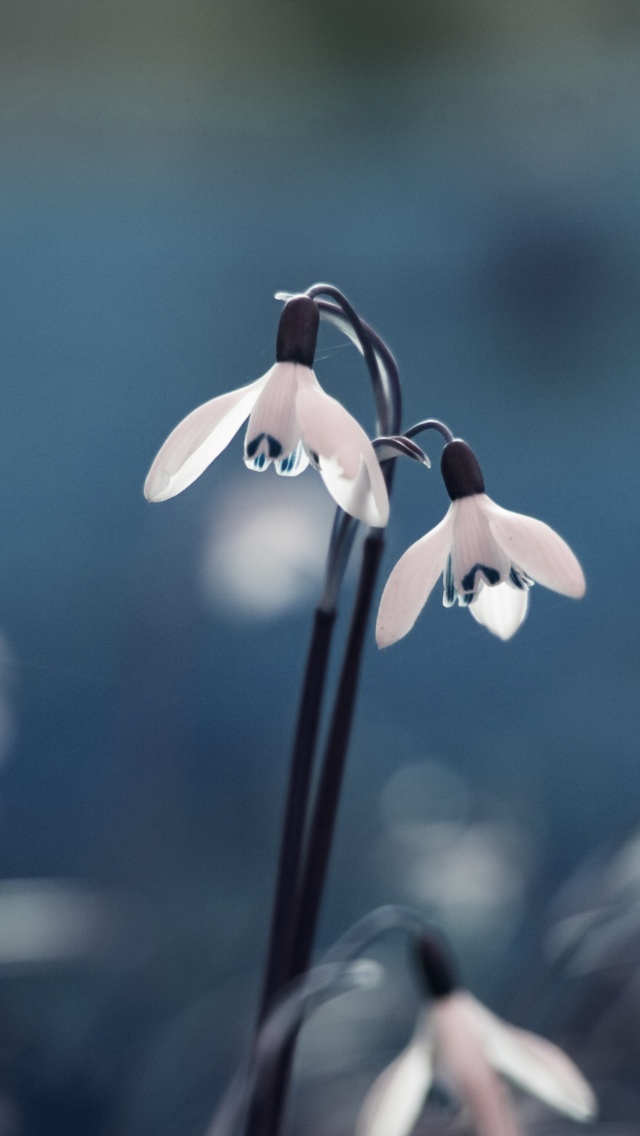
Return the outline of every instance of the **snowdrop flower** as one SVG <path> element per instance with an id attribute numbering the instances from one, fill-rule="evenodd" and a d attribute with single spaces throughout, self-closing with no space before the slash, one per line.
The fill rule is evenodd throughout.
<path id="1" fill-rule="evenodd" d="M 402 638 L 412 627 L 440 575 L 444 578 L 444 604 L 467 606 L 474 618 L 503 640 L 510 638 L 525 619 L 528 603 L 528 590 L 534 581 L 567 596 L 580 598 L 585 590 L 584 576 L 575 555 L 557 533 L 541 521 L 503 509 L 485 494 L 482 474 L 474 454 L 464 440 L 454 439 L 443 448 L 441 466 L 444 482 L 452 502 L 444 520 L 406 551 L 394 568 L 384 590 L 378 614 L 376 633 L 378 645 L 383 648 Z"/>
<path id="2" fill-rule="evenodd" d="M 594 1117 L 597 1105 L 592 1090 L 575 1065 L 558 1047 L 536 1035 L 509 1025 L 497 1017 L 465 990 L 458 987 L 441 955 L 427 946 L 425 977 L 434 1001 L 420 1012 L 414 1034 L 409 1044 L 375 1081 L 363 1104 L 356 1127 L 356 1136 L 408 1136 L 417 1121 L 436 1074 L 443 1079 L 469 1111 L 471 1122 L 478 1136 L 518 1136 L 519 1130 L 508 1092 L 497 1074 L 501 1075 L 560 1113 L 577 1121 L 586 1121 Z"/>
<path id="3" fill-rule="evenodd" d="M 279 323 L 276 348 L 276 363 L 264 376 L 246 386 L 213 399 L 191 412 L 171 433 L 154 460 L 143 490 L 150 501 L 164 501 L 190 486 L 229 443 L 248 417 L 244 459 L 248 468 L 263 472 L 273 461 L 279 475 L 297 476 L 311 463 L 319 471 L 333 499 L 345 512 L 370 525 L 381 527 L 387 524 L 389 507 L 385 483 L 372 446 L 363 429 L 341 405 L 321 389 L 312 370 L 319 320 L 317 304 L 305 295 L 292 297 L 285 305 Z"/>

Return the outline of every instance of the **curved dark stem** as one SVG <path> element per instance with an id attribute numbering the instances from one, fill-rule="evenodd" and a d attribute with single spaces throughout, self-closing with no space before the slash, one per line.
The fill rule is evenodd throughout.
<path id="1" fill-rule="evenodd" d="M 384 529 L 372 529 L 365 542 L 358 590 L 314 810 L 311 818 L 304 862 L 301 867 L 301 853 L 308 816 L 314 752 L 326 671 L 331 630 L 321 658 L 315 640 L 321 612 L 333 612 L 356 526 L 351 518 L 344 519 L 338 514 L 334 523 L 323 600 L 318 608 L 299 713 L 287 798 L 269 951 L 259 1021 L 263 1021 L 279 988 L 306 969 L 310 957 L 328 865 L 357 690 L 364 636 L 383 547 Z M 378 433 L 393 434 L 400 430 L 401 392 L 397 366 L 391 352 L 373 330 L 363 323 L 340 291 L 331 285 L 314 285 L 307 293 L 322 311 L 328 308 L 339 327 L 357 342 L 365 358 L 375 392 Z M 288 1086 L 295 1043 L 294 1037 L 283 1052 L 262 1100 L 252 1102 L 247 1127 L 248 1136 L 275 1136 L 280 1124 Z M 392 484 L 395 461 L 385 461 L 382 466 L 388 492 Z M 321 292 L 334 297 L 338 305 L 315 299 Z"/>
<path id="2" fill-rule="evenodd" d="M 425 989 L 425 951 L 428 972 L 434 975 L 433 963 L 445 959 L 452 974 L 451 954 L 445 938 L 427 919 L 409 906 L 389 904 L 369 912 L 344 933 L 322 956 L 312 970 L 292 981 L 279 996 L 259 1030 L 253 1048 L 247 1054 L 227 1088 L 210 1123 L 206 1136 L 237 1136 L 251 1100 L 260 1102 L 264 1093 L 270 1091 L 270 1080 L 285 1054 L 291 1051 L 298 1033 L 309 1014 L 326 1001 L 352 989 L 369 988 L 380 980 L 377 965 L 360 958 L 371 943 L 391 931 L 399 931 L 407 935 L 413 947 L 414 961 L 418 962 L 418 977 L 421 989 L 431 999 L 434 995 L 432 988 Z"/>
<path id="3" fill-rule="evenodd" d="M 446 443 L 453 441 L 454 436 L 450 429 L 443 423 L 436 419 L 427 419 L 417 423 L 404 432 L 405 438 L 412 438 L 424 431 L 431 429 L 438 431 L 444 438 Z"/>
<path id="4" fill-rule="evenodd" d="M 312 776 L 314 755 L 332 634 L 340 587 L 358 525 L 354 519 L 338 509 L 335 516 L 328 556 L 323 593 L 315 615 L 296 727 L 285 806 L 267 955 L 258 1020 L 262 1021 L 269 1005 L 278 989 L 291 975 L 289 964 L 295 914 L 296 879 L 300 866 Z M 358 341 L 368 367 L 375 394 L 379 429 L 398 430 L 401 405 L 400 381 L 397 366 L 391 353 L 379 336 L 361 320 L 345 296 L 335 286 L 320 284 L 312 287 L 307 293 L 322 309 L 326 304 L 331 310 L 343 313 Z M 386 462 L 385 477 L 390 489 L 395 462 Z M 319 293 L 331 295 L 338 301 L 337 305 L 317 300 Z M 389 380 L 381 383 L 381 372 Z"/>
<path id="5" fill-rule="evenodd" d="M 241 1064 L 222 1098 L 207 1130 L 206 1136 L 239 1136 L 250 1102 L 260 1102 L 264 1091 L 269 1091 L 270 1075 L 277 1064 L 283 1051 L 290 1046 L 308 1016 L 325 1002 L 353 989 L 369 988 L 379 980 L 379 967 L 367 960 L 351 961 L 349 956 L 319 965 L 296 983 L 292 983 L 278 1000 L 258 1031 L 252 1049 Z"/>
<path id="6" fill-rule="evenodd" d="M 316 284 L 306 293 L 314 299 L 322 316 L 332 322 L 357 343 L 365 359 L 375 391 L 378 422 L 377 434 L 397 434 L 400 430 L 402 407 L 401 386 L 397 364 L 392 353 L 384 341 L 373 328 L 357 315 L 349 302 L 339 290 L 332 285 Z M 336 304 L 317 298 L 322 294 L 331 295 L 337 300 Z"/>
<path id="7" fill-rule="evenodd" d="M 342 311 L 349 321 L 358 339 L 373 385 L 376 404 L 376 413 L 378 424 L 385 420 L 387 409 L 385 391 L 381 382 L 373 346 L 370 339 L 366 334 L 361 320 L 353 307 L 344 295 L 335 286 L 327 284 L 316 284 L 307 290 L 306 295 L 315 300 L 321 294 L 329 295 L 333 297 Z M 377 433 L 384 433 L 384 429 L 378 429 Z"/>

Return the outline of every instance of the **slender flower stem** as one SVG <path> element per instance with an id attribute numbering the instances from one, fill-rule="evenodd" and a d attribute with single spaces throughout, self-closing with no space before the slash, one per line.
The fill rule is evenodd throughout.
<path id="1" fill-rule="evenodd" d="M 304 833 L 308 815 L 314 756 L 333 629 L 340 587 L 357 527 L 354 519 L 337 510 L 328 556 L 324 590 L 315 615 L 297 721 L 284 814 L 267 955 L 258 1019 L 262 1021 L 276 992 L 291 977 L 290 960 L 295 915 L 296 885 L 301 862 Z M 317 284 L 308 290 L 308 294 L 326 315 L 327 310 L 340 322 L 341 328 L 355 340 L 365 358 L 375 394 L 379 432 L 397 430 L 399 426 L 400 402 L 400 385 L 395 360 L 380 337 L 362 322 L 350 303 L 338 289 L 331 285 Z M 316 298 L 324 292 L 338 303 L 330 303 Z M 394 463 L 387 463 L 387 481 L 389 485 Z"/>
<path id="2" fill-rule="evenodd" d="M 322 1003 L 351 989 L 370 988 L 378 984 L 383 972 L 372 962 L 361 957 L 372 942 L 391 931 L 398 931 L 409 937 L 415 951 L 425 947 L 442 952 L 444 939 L 424 917 L 411 908 L 401 905 L 386 905 L 368 913 L 339 938 L 323 955 L 315 966 L 289 984 L 285 993 L 278 999 L 261 1025 L 254 1046 L 238 1069 L 218 1106 L 205 1136 L 239 1136 L 249 1105 L 254 1098 L 258 1103 L 265 1089 L 269 1090 L 269 1076 L 291 1047 L 306 1018 Z"/>
<path id="3" fill-rule="evenodd" d="M 341 674 L 310 825 L 306 855 L 300 879 L 290 977 L 301 974 L 308 966 L 312 949 L 333 839 L 356 700 L 364 640 L 381 558 L 384 546 L 381 530 L 375 530 L 365 539 L 359 584 Z"/>
<path id="4" fill-rule="evenodd" d="M 263 1021 L 276 991 L 284 985 L 288 977 L 286 964 L 289 952 L 283 943 L 291 934 L 289 929 L 292 898 L 295 893 L 312 773 L 312 766 L 332 635 L 337 611 L 325 611 L 318 607 L 315 613 L 312 635 L 309 648 L 292 753 L 277 872 L 277 883 L 273 906 L 269 943 L 258 1020 Z"/>
<path id="5" fill-rule="evenodd" d="M 313 816 L 309 823 L 309 805 L 314 754 L 332 632 L 337 595 L 356 526 L 338 515 L 334 526 L 323 599 L 317 610 L 298 719 L 283 828 L 267 965 L 262 993 L 259 1022 L 263 1022 L 279 989 L 308 966 L 328 865 L 355 702 L 366 625 L 383 548 L 383 530 L 372 529 L 364 544 L 361 574 Z M 341 292 L 329 285 L 316 285 L 306 293 L 356 342 L 365 357 L 375 392 L 379 433 L 397 433 L 400 425 L 401 397 L 397 365 L 385 344 L 358 316 Z M 260 1101 L 253 1100 L 246 1130 L 249 1136 L 270 1136 L 277 1132 L 285 1103 L 295 1043 L 295 1036 L 285 1050 Z M 382 463 L 387 489 L 391 488 L 395 462 Z M 310 823 L 306 857 L 301 868 L 306 824 Z M 315 299 L 321 293 L 330 294 L 337 304 Z"/>
<path id="6" fill-rule="evenodd" d="M 450 429 L 443 423 L 436 419 L 426 419 L 415 424 L 404 432 L 404 437 L 411 439 L 420 433 L 429 429 L 437 430 L 444 438 L 446 443 L 453 441 L 454 436 Z"/>
<path id="7" fill-rule="evenodd" d="M 260 1100 L 264 1085 L 269 1085 L 269 1073 L 298 1032 L 307 1017 L 328 1000 L 355 989 L 369 989 L 378 984 L 382 976 L 382 968 L 370 960 L 352 960 L 354 956 L 345 953 L 344 957 L 318 966 L 290 986 L 285 996 L 280 999 L 260 1027 L 254 1045 L 229 1085 L 208 1127 L 206 1136 L 240 1136 L 249 1103 Z"/>
<path id="8" fill-rule="evenodd" d="M 386 432 L 386 423 L 393 412 L 389 404 L 388 392 L 377 365 L 376 354 L 371 337 L 365 329 L 365 325 L 343 293 L 333 285 L 317 284 L 308 289 L 307 295 L 314 299 L 322 312 L 322 301 L 318 302 L 317 297 L 323 294 L 331 296 L 337 303 L 338 307 L 346 318 L 362 352 L 372 380 L 376 404 L 376 411 L 378 426 L 378 433 Z"/>
<path id="9" fill-rule="evenodd" d="M 293 933 L 297 876 L 300 864 L 312 777 L 316 741 L 339 591 L 357 527 L 355 520 L 338 510 L 336 514 L 327 561 L 323 594 L 315 615 L 296 727 L 283 822 L 268 948 L 258 1018 L 258 1022 L 262 1021 L 275 994 L 290 976 L 289 960 Z M 343 294 L 332 285 L 317 284 L 306 293 L 320 306 L 316 296 L 322 293 L 330 294 L 338 303 L 328 305 L 340 314 L 361 349 L 368 367 L 375 395 L 379 428 L 388 427 L 396 419 L 399 396 L 399 382 L 396 369 L 394 397 L 389 405 L 388 382 L 382 382 L 377 356 L 384 346 L 375 333 L 378 351 L 374 351 L 370 338 L 355 310 Z"/>
<path id="10" fill-rule="evenodd" d="M 359 319 L 359 334 L 353 327 L 338 304 L 319 299 L 314 295 L 321 317 L 336 326 L 354 342 L 363 355 L 368 366 L 376 394 L 376 404 L 378 412 L 378 434 L 396 434 L 400 431 L 401 413 L 401 388 L 397 364 L 390 350 L 384 341 L 366 321 Z M 376 365 L 376 375 L 375 380 L 371 370 L 371 351 Z M 337 289 L 331 289 L 330 294 L 341 296 Z"/>
<path id="11" fill-rule="evenodd" d="M 324 757 L 324 761 L 309 827 L 306 856 L 299 875 L 291 953 L 287 976 L 289 980 L 303 972 L 309 963 L 330 856 L 356 699 L 364 638 L 384 543 L 384 529 L 372 529 L 364 543 L 358 588 Z M 394 433 L 399 431 L 401 414 L 401 387 L 395 359 L 382 339 L 360 319 L 342 293 L 331 285 L 318 284 L 309 289 L 308 294 L 314 298 L 322 313 L 344 315 L 348 318 L 368 365 L 376 393 L 378 430 Z M 390 461 L 382 465 L 389 493 L 396 462 Z M 322 292 L 337 301 L 337 306 L 317 298 Z"/>
<path id="12" fill-rule="evenodd" d="M 384 529 L 371 529 L 364 543 L 358 588 L 320 777 L 309 827 L 304 863 L 300 871 L 296 903 L 295 924 L 288 978 L 292 979 L 304 971 L 309 963 L 330 856 L 356 699 L 365 633 L 384 545 Z M 401 407 L 401 387 L 395 359 L 382 339 L 359 318 L 339 291 L 331 286 L 317 285 L 309 290 L 323 312 L 335 317 L 336 307 L 316 298 L 321 292 L 331 295 L 349 318 L 368 365 L 373 352 L 378 383 L 374 385 L 385 394 L 378 402 L 378 427 L 380 432 L 396 433 L 400 430 Z M 396 462 L 388 460 L 383 466 L 387 489 L 391 491 Z"/>
<path id="13" fill-rule="evenodd" d="M 275 994 L 288 979 L 286 961 L 289 957 L 295 895 L 307 814 L 317 736 L 340 586 L 346 567 L 358 523 L 338 508 L 334 521 L 327 561 L 323 594 L 315 613 L 296 725 L 284 814 L 269 939 L 258 1018 L 258 1024 L 263 1021 Z"/>
<path id="14" fill-rule="evenodd" d="M 378 571 L 384 546 L 382 530 L 372 530 L 364 543 L 360 577 L 343 664 L 310 825 L 306 855 L 300 875 L 290 945 L 284 962 L 287 968 L 286 979 L 290 981 L 305 971 L 309 965 L 330 857 L 356 700 L 363 645 Z M 277 1136 L 283 1117 L 292 1069 L 296 1038 L 294 1034 L 281 1054 L 259 1106 L 251 1110 L 247 1132 L 249 1136 Z"/>

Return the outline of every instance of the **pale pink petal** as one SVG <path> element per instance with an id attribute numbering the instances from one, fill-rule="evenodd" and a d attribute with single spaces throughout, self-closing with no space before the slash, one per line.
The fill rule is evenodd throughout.
<path id="1" fill-rule="evenodd" d="M 465 1004 L 466 992 L 457 991 L 435 1002 L 433 1012 L 439 1069 L 468 1109 L 474 1131 L 480 1136 L 520 1136 L 514 1113 L 506 1090 L 492 1069 L 475 1032 L 470 1027 Z"/>
<path id="2" fill-rule="evenodd" d="M 246 433 L 244 461 L 248 468 L 260 471 L 265 470 L 273 460 L 283 460 L 296 450 L 300 441 L 300 436 L 295 407 L 297 388 L 297 371 L 311 372 L 307 368 L 291 362 L 279 362 L 274 365 L 269 373 L 268 380 L 252 410 Z"/>
<path id="3" fill-rule="evenodd" d="M 267 374 L 249 385 L 215 398 L 195 409 L 176 426 L 159 451 L 151 467 L 144 486 L 144 493 L 148 500 L 156 502 L 171 498 L 189 486 L 226 447 L 249 414 L 268 378 Z"/>
<path id="4" fill-rule="evenodd" d="M 356 1123 L 355 1136 L 408 1136 L 417 1121 L 432 1083 L 432 1041 L 426 1016 L 422 1014 L 418 1021 L 416 1031 L 409 1045 L 377 1078 L 365 1098 Z"/>
<path id="5" fill-rule="evenodd" d="M 585 592 L 585 579 L 579 562 L 569 547 L 555 531 L 539 520 L 503 509 L 488 498 L 485 498 L 485 511 L 492 534 L 516 567 L 522 570 L 535 581 L 557 592 L 575 598 L 580 598 Z"/>
<path id="6" fill-rule="evenodd" d="M 586 1121 L 594 1117 L 597 1109 L 596 1099 L 589 1085 L 575 1065 L 561 1049 L 545 1039 L 507 1024 L 493 1014 L 467 993 L 469 1019 L 482 1041 L 488 1059 L 498 1072 L 557 1111 L 579 1121 Z"/>
<path id="7" fill-rule="evenodd" d="M 507 581 L 492 587 L 482 583 L 477 596 L 467 608 L 475 619 L 503 641 L 513 636 L 525 618 L 528 605 L 528 589 L 513 587 Z"/>
<path id="8" fill-rule="evenodd" d="M 386 525 L 389 514 L 389 504 L 385 482 L 371 442 L 362 428 L 341 404 L 323 391 L 311 371 L 306 368 L 298 367 L 297 419 L 304 445 L 320 472 L 330 493 L 339 506 L 351 515 L 369 525 L 379 527 Z"/>
<path id="9" fill-rule="evenodd" d="M 442 575 L 449 552 L 453 519 L 452 505 L 444 519 L 433 529 L 409 548 L 395 566 L 384 589 L 379 609 L 376 628 L 376 639 L 379 647 L 385 647 L 397 641 L 410 631 L 427 600 L 438 578 Z"/>
<path id="10" fill-rule="evenodd" d="M 493 585 L 508 579 L 511 566 L 509 556 L 502 549 L 492 534 L 483 506 L 485 494 L 475 494 L 455 501 L 452 507 L 454 518 L 451 548 L 451 564 L 454 586 L 458 594 L 475 591 L 480 578 Z"/>

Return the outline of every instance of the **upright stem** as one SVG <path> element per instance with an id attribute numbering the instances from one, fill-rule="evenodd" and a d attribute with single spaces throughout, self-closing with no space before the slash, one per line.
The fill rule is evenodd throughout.
<path id="1" fill-rule="evenodd" d="M 364 636 L 383 547 L 383 530 L 371 530 L 365 542 L 358 588 L 314 811 L 309 826 L 306 857 L 301 865 L 301 851 L 308 819 L 313 760 L 333 621 L 327 626 L 328 609 L 335 612 L 337 590 L 355 528 L 338 521 L 334 527 L 334 565 L 341 565 L 332 580 L 328 571 L 324 597 L 316 616 L 298 719 L 286 805 L 268 957 L 258 1022 L 264 1021 L 276 992 L 308 966 L 329 860 L 356 697 Z M 318 308 L 356 340 L 365 358 L 375 392 L 379 434 L 397 433 L 400 425 L 401 394 L 397 366 L 387 347 L 372 329 L 364 325 L 345 297 L 331 285 L 314 285 L 306 294 L 318 304 Z M 295 1035 L 281 1056 L 261 1101 L 253 1100 L 248 1119 L 247 1136 L 275 1136 L 279 1127 L 287 1092 L 295 1044 Z M 384 478 L 390 491 L 394 462 L 383 463 Z M 316 299 L 322 292 L 331 296 L 338 305 Z"/>
<path id="2" fill-rule="evenodd" d="M 288 978 L 288 963 L 292 943 L 298 877 L 302 858 L 303 841 L 308 814 L 314 758 L 332 636 L 336 618 L 339 591 L 358 523 L 338 508 L 335 516 L 327 560 L 323 593 L 315 613 L 296 725 L 283 821 L 269 940 L 257 1026 L 264 1020 L 274 996 Z"/>
<path id="3" fill-rule="evenodd" d="M 381 530 L 373 530 L 364 542 L 361 572 L 339 684 L 311 819 L 305 860 L 299 877 L 296 924 L 289 978 L 302 973 L 309 964 L 328 867 L 340 798 L 357 693 L 362 653 L 369 615 L 384 544 Z"/>
<path id="4" fill-rule="evenodd" d="M 277 882 L 272 914 L 268 951 L 258 1021 L 263 1021 L 276 991 L 282 987 L 288 978 L 287 969 L 292 931 L 291 918 L 298 874 L 312 773 L 313 758 L 332 634 L 336 616 L 335 610 L 327 612 L 318 607 L 315 613 L 312 635 L 309 648 L 292 753 L 277 872 Z"/>
<path id="5" fill-rule="evenodd" d="M 383 530 L 372 530 L 364 543 L 360 577 L 321 773 L 310 823 L 306 857 L 300 872 L 290 945 L 283 963 L 286 967 L 286 981 L 290 981 L 305 971 L 309 965 L 328 867 L 340 797 L 357 692 L 365 633 L 384 545 Z M 296 1038 L 295 1033 L 283 1049 L 261 1102 L 251 1109 L 246 1136 L 277 1136 L 283 1117 L 294 1058 Z"/>

